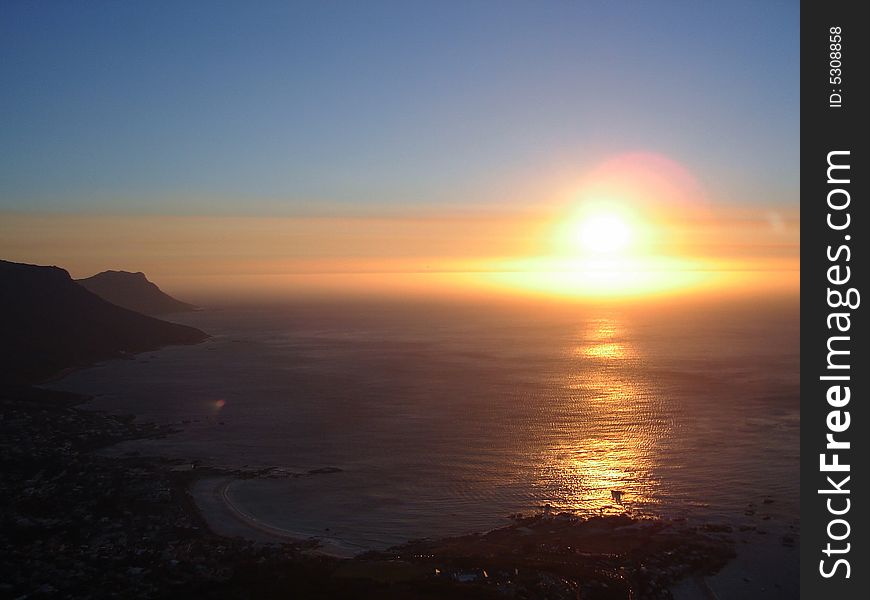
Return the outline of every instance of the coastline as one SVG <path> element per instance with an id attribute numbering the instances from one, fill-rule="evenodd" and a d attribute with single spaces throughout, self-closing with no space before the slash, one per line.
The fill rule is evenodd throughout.
<path id="1" fill-rule="evenodd" d="M 355 553 L 344 547 L 337 541 L 332 541 L 326 538 L 309 539 L 302 535 L 269 524 L 240 508 L 229 495 L 230 486 L 238 480 L 234 475 L 215 476 L 209 474 L 193 479 L 189 487 L 189 492 L 198 511 L 209 528 L 213 533 L 226 537 L 240 537 L 258 543 L 281 543 L 308 544 L 311 553 L 334 558 L 345 559 L 353 558 Z"/>
<path id="2" fill-rule="evenodd" d="M 156 457 L 129 455 L 115 458 L 101 455 L 100 450 L 122 441 L 167 435 L 168 429 L 136 422 L 134 417 L 113 415 L 78 408 L 87 397 L 37 388 L 3 388 L 3 431 L 11 441 L 2 446 L 4 518 L 1 559 L 13 566 L 0 592 L 13 596 L 58 592 L 87 598 L 117 590 L 132 598 L 190 593 L 201 589 L 229 598 L 260 592 L 263 597 L 290 594 L 313 597 L 356 597 L 361 594 L 393 594 L 397 597 L 494 598 L 508 592 L 532 597 L 574 598 L 580 589 L 594 598 L 603 589 L 648 597 L 667 597 L 669 586 L 684 578 L 721 569 L 734 553 L 725 535 L 701 532 L 676 523 L 620 515 L 582 519 L 568 513 L 515 517 L 515 523 L 489 532 L 439 540 L 415 540 L 383 552 L 367 552 L 352 558 L 340 557 L 327 542 L 295 539 L 290 533 L 268 525 L 234 504 L 228 491 L 236 473 Z M 204 492 L 212 499 L 211 509 L 197 505 Z M 214 515 L 228 529 L 214 528 Z"/>
<path id="3" fill-rule="evenodd" d="M 155 352 L 167 348 L 180 345 L 191 346 L 203 344 L 214 338 L 211 335 L 203 332 L 206 337 L 198 341 L 194 341 L 185 343 L 168 343 L 131 352 L 121 352 L 114 355 L 106 356 L 86 362 L 65 367 L 45 377 L 30 383 L 35 387 L 39 388 L 45 386 L 58 382 L 70 375 L 77 372 L 98 366 L 107 362 L 117 360 L 135 360 L 137 356 L 151 352 Z M 166 321 L 171 324 L 187 326 L 173 321 Z"/>
<path id="4" fill-rule="evenodd" d="M 370 551 L 351 551 L 338 540 L 303 536 L 266 522 L 233 501 L 230 492 L 234 481 L 267 476 L 268 466 L 256 471 L 245 471 L 152 456 L 150 452 L 139 453 L 133 444 L 132 451 L 106 453 L 102 457 L 114 472 L 123 471 L 131 462 L 149 470 L 153 478 L 164 481 L 164 490 L 170 489 L 167 499 L 179 506 L 190 526 L 187 536 L 196 538 L 203 554 L 198 569 L 220 574 L 233 573 L 239 562 L 245 562 L 251 554 L 264 553 L 299 567 L 311 559 L 340 572 L 355 572 L 375 559 L 379 564 L 403 556 L 402 561 L 412 566 L 400 568 L 413 582 L 428 581 L 434 573 L 448 574 L 452 584 L 482 583 L 456 567 L 447 567 L 454 559 L 451 555 L 427 550 L 406 553 L 419 542 L 411 541 L 384 552 Z M 748 540 L 728 527 L 717 533 L 715 526 L 700 535 L 713 534 L 715 538 L 709 561 L 696 564 L 680 563 L 676 554 L 670 560 L 678 563 L 657 566 L 651 583 L 645 574 L 631 585 L 653 585 L 656 590 L 668 590 L 669 597 L 680 599 L 715 598 L 719 589 L 737 593 L 758 592 L 759 580 L 751 581 L 738 565 L 742 560 L 731 550 L 735 544 L 746 544 Z M 78 395 L 73 410 L 90 416 L 92 432 L 98 432 L 109 421 L 123 422 L 127 428 L 124 434 L 103 441 L 89 450 L 99 453 L 122 442 L 184 434 L 169 424 L 159 426 L 132 415 L 112 415 L 79 405 L 92 400 L 90 396 Z M 585 563 L 599 561 L 611 551 L 594 539 L 585 538 L 582 530 L 587 519 L 564 513 L 560 515 L 532 515 L 521 518 L 554 523 L 560 528 L 569 523 L 567 533 L 589 545 L 578 569 L 593 587 L 610 577 L 605 571 L 587 570 Z M 473 550 L 474 540 L 491 536 L 514 536 L 507 546 L 527 547 L 526 534 L 513 524 L 487 532 L 467 534 L 463 543 L 469 546 L 460 564 L 485 564 L 490 558 Z M 544 577 L 564 561 L 541 551 L 552 546 L 549 534 L 539 541 L 533 568 L 539 577 Z M 697 540 L 698 524 L 693 527 L 663 519 L 658 521 L 674 536 L 686 540 Z M 627 525 L 621 519 L 630 519 L 629 525 L 649 521 L 616 514 L 606 518 L 604 527 L 618 529 Z M 83 365 L 54 375 L 50 381 L 56 381 L 71 373 L 94 365 Z M 504 587 L 508 579 L 487 578 L 486 585 Z M 76 395 L 37 386 L 35 393 Z M 232 548 L 233 558 L 213 556 L 220 549 Z M 561 585 L 568 589 L 582 583 L 566 577 Z M 634 570 L 646 565 L 633 563 L 616 568 Z M 116 359 L 132 359 L 134 354 Z M 424 578 L 421 564 L 426 566 Z M 304 474 L 289 474 L 294 478 Z"/>
<path id="5" fill-rule="evenodd" d="M 629 525 L 652 522 L 666 525 L 674 535 L 689 536 L 699 530 L 733 546 L 736 552 L 717 569 L 695 572 L 673 582 L 669 590 L 675 600 L 714 599 L 757 594 L 772 598 L 788 598 L 796 591 L 782 584 L 789 580 L 765 562 L 765 552 L 778 551 L 779 540 L 770 538 L 757 530 L 712 524 L 688 526 L 682 522 L 650 517 L 629 517 L 623 512 L 606 515 L 616 530 L 626 525 L 620 519 L 630 518 Z M 229 474 L 225 476 L 206 476 L 192 482 L 190 490 L 195 503 L 212 532 L 226 536 L 240 536 L 258 543 L 272 543 L 278 541 L 301 542 L 306 541 L 313 544 L 309 553 L 341 559 L 379 555 L 388 555 L 415 547 L 420 541 L 409 541 L 386 551 L 353 552 L 336 540 L 321 537 L 309 538 L 272 525 L 251 514 L 234 502 L 229 492 L 232 484 L 244 479 Z M 526 516 L 516 515 L 514 519 L 519 522 L 543 520 L 559 528 L 566 523 L 575 524 L 590 520 L 571 513 L 541 513 Z M 483 532 L 470 532 L 466 535 L 469 540 L 490 535 L 501 535 L 506 531 L 512 531 L 512 524 Z M 589 553 L 604 552 L 598 540 L 585 538 Z M 515 541 L 517 546 L 527 544 L 523 536 L 517 535 Z M 426 555 L 422 550 L 416 554 Z"/>
<path id="6" fill-rule="evenodd" d="M 290 543 L 263 549 L 245 540 L 218 537 L 208 530 L 188 491 L 192 474 L 177 470 L 177 462 L 155 457 L 126 456 L 109 458 L 101 455 L 99 450 L 125 440 L 151 438 L 166 435 L 168 430 L 152 424 L 135 423 L 134 417 L 113 415 L 79 408 L 88 398 L 70 393 L 20 386 L 0 386 L 0 432 L 4 441 L 0 446 L 0 485 L 2 489 L 2 523 L 0 530 L 0 560 L 6 565 L 0 595 L 11 597 L 58 593 L 76 597 L 101 597 L 115 592 L 133 598 L 148 597 L 222 578 L 246 561 L 265 557 L 289 559 L 299 553 L 299 547 Z"/>

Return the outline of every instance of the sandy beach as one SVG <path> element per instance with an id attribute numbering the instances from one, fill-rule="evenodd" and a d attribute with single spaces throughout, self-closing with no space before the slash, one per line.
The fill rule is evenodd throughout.
<path id="1" fill-rule="evenodd" d="M 676 600 L 716 599 L 734 597 L 740 595 L 763 595 L 769 598 L 790 598 L 797 590 L 789 583 L 796 580 L 797 573 L 777 572 L 775 556 L 783 551 L 778 540 L 769 540 L 755 529 L 735 533 L 731 528 L 721 528 L 725 534 L 722 539 L 735 539 L 739 552 L 716 573 L 697 572 L 676 582 L 669 590 Z M 211 531 L 221 536 L 236 537 L 261 544 L 317 542 L 311 548 L 310 553 L 341 559 L 351 558 L 366 552 L 351 549 L 340 541 L 326 537 L 308 538 L 269 523 L 241 507 L 232 494 L 233 486 L 241 480 L 232 476 L 209 476 L 193 480 L 190 491 L 196 505 Z M 607 552 L 600 539 L 583 536 L 582 541 L 586 545 L 584 552 L 596 553 Z M 573 522 L 571 516 L 565 515 L 552 522 L 561 526 Z M 483 534 L 490 535 L 512 530 L 509 526 Z M 714 531 L 720 529 L 711 525 L 708 530 Z M 414 547 L 415 542 L 408 542 L 407 547 Z M 560 541 L 557 534 L 553 540 Z"/>
<path id="2" fill-rule="evenodd" d="M 237 479 L 231 476 L 224 477 L 205 477 L 194 481 L 190 488 L 190 492 L 203 518 L 214 533 L 228 537 L 239 537 L 259 543 L 298 543 L 307 541 L 305 536 L 274 526 L 260 519 L 239 507 L 232 497 L 231 490 Z M 357 554 L 337 541 L 319 537 L 317 541 L 317 547 L 311 550 L 322 555 L 339 558 L 349 558 Z"/>

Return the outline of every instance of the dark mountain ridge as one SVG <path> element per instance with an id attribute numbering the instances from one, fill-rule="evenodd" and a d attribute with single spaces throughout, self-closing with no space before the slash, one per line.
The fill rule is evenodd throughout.
<path id="1" fill-rule="evenodd" d="M 144 273 L 140 272 L 115 271 L 109 270 L 97 274 L 93 276 L 75 281 L 90 291 L 113 304 L 147 315 L 159 315 L 196 310 L 195 306 L 178 300 L 162 291 L 157 285 L 147 279 Z"/>
<path id="2" fill-rule="evenodd" d="M 197 343 L 209 338 L 207 334 L 193 327 L 167 322 L 126 309 L 106 301 L 75 282 L 66 270 L 53 266 L 37 266 L 0 260 L 0 382 L 22 384 L 39 382 L 67 369 L 86 365 L 98 361 L 154 349 L 167 345 Z"/>

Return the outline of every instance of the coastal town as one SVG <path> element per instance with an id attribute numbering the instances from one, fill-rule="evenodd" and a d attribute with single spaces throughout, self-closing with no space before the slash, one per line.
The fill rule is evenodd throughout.
<path id="1" fill-rule="evenodd" d="M 5 387 L 0 398 L 2 409 L 0 454 L 3 507 L 1 548 L 5 577 L 0 586 L 2 597 L 116 597 L 137 598 L 183 596 L 193 589 L 209 589 L 214 597 L 268 597 L 303 591 L 308 597 L 359 597 L 670 598 L 670 587 L 683 578 L 714 573 L 734 555 L 730 527 L 691 527 L 683 523 L 618 515 L 589 518 L 546 510 L 536 515 L 513 515 L 511 525 L 485 533 L 440 540 L 419 540 L 388 550 L 342 559 L 319 552 L 316 539 L 262 543 L 212 534 L 193 503 L 188 489 L 197 478 L 219 474 L 206 465 L 193 469 L 176 461 L 132 455 L 111 459 L 99 450 L 122 440 L 172 435 L 170 428 L 134 422 L 133 418 L 94 412 L 78 406 L 87 398 L 38 388 Z"/>

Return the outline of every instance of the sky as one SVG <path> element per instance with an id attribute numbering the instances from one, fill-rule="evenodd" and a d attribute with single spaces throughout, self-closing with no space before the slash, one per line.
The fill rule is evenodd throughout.
<path id="1" fill-rule="evenodd" d="M 468 223 L 504 222 L 514 245 L 496 253 L 501 258 L 527 251 L 516 225 L 555 219 L 574 193 L 594 185 L 589 176 L 623 157 L 635 157 L 623 179 L 656 170 L 656 160 L 691 183 L 710 220 L 728 221 L 753 208 L 759 221 L 794 222 L 799 204 L 799 11 L 798 2 L 255 2 L 8 2 L 0 4 L 0 238 L 0 253 L 17 261 L 67 263 L 73 272 L 123 267 L 97 255 L 123 221 L 133 230 L 145 222 L 163 240 L 181 219 L 224 219 L 224 244 L 242 256 L 255 240 L 233 234 L 233 224 L 278 219 L 288 225 L 287 244 L 264 247 L 256 255 L 287 258 L 274 273 L 298 271 L 298 261 L 314 255 L 355 263 L 368 255 L 356 240 L 373 220 L 395 220 L 378 237 L 392 254 L 431 262 L 459 246 L 481 258 Z M 142 242 L 121 252 L 130 261 L 176 281 L 207 267 L 182 255 L 174 261 Z M 321 219 L 322 235 L 303 243 L 291 233 L 308 219 Z M 432 220 L 465 223 L 463 240 L 448 227 L 432 234 Z M 441 249 L 415 246 L 421 230 L 439 239 Z M 90 232 L 76 242 L 65 227 L 73 224 Z"/>

